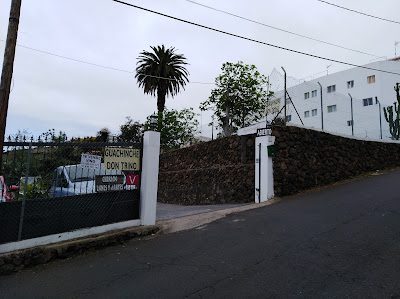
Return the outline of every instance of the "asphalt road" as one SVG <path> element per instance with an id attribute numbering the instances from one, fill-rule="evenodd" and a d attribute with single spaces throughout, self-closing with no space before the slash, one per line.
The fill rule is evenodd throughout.
<path id="1" fill-rule="evenodd" d="M 346 297 L 371 298 L 400 298 L 400 170 L 383 175 L 372 177 L 288 198 L 277 204 L 233 215 L 194 230 L 156 237 L 148 240 L 133 240 L 123 246 L 115 246 L 63 261 L 58 261 L 9 276 L 0 277 L 0 298 L 42 297 L 63 298 L 114 298 L 118 297 L 137 298 L 172 298 L 191 297 L 195 298 L 288 297 L 342 298 Z"/>

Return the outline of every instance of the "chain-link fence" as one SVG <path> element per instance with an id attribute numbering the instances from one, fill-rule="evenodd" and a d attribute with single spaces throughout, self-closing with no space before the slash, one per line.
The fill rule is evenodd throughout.
<path id="1" fill-rule="evenodd" d="M 0 244 L 15 241 L 91 227 L 135 219 L 139 219 L 141 144 L 129 142 L 89 142 L 80 140 L 62 141 L 19 138 L 9 139 L 4 144 L 2 167 L 0 182 L 1 187 L 0 208 Z"/>

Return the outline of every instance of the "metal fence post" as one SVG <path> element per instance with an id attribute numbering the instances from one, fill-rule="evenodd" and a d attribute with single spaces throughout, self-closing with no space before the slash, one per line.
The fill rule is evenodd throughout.
<path id="1" fill-rule="evenodd" d="M 287 103 L 287 77 L 286 70 L 282 67 L 281 67 L 284 73 L 284 102 L 285 100 L 284 105 L 284 123 L 286 127 L 287 117 L 287 105 L 286 107 Z"/>
<path id="2" fill-rule="evenodd" d="M 28 178 L 30 170 L 31 157 L 32 153 L 32 140 L 29 144 L 28 155 L 26 171 L 24 185 L 24 194 L 22 203 L 21 208 L 20 220 L 19 224 L 18 237 L 18 241 L 20 241 L 22 237 L 23 224 L 24 220 L 25 208 L 27 191 L 28 187 Z"/>
<path id="3" fill-rule="evenodd" d="M 354 136 L 354 123 L 353 108 L 353 98 L 351 94 L 349 93 L 348 95 L 350 96 L 351 110 L 351 122 L 352 132 L 352 136 Z"/>
<path id="4" fill-rule="evenodd" d="M 323 110 L 323 90 L 322 86 L 320 82 L 317 82 L 320 87 L 320 103 L 321 109 L 320 107 L 321 111 L 321 130 L 324 131 L 324 127 Z"/>
<path id="5" fill-rule="evenodd" d="M 381 104 L 377 97 L 375 97 L 376 101 L 379 105 L 379 114 L 380 130 L 380 139 L 383 139 L 382 132 L 382 125 L 381 110 Z"/>

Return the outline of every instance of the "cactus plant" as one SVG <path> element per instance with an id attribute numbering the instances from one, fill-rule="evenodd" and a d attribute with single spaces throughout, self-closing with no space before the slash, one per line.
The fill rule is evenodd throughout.
<path id="1" fill-rule="evenodd" d="M 397 103 L 395 102 L 393 106 L 389 106 L 385 108 L 384 109 L 384 114 L 385 118 L 389 125 L 390 135 L 391 133 L 391 138 L 395 140 L 399 140 L 400 138 L 400 83 L 397 83 L 394 89 L 395 89 L 397 97 Z"/>

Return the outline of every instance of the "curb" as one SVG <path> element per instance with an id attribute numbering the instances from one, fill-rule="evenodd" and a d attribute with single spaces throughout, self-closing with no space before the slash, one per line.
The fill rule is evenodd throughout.
<path id="1" fill-rule="evenodd" d="M 101 248 L 112 245 L 120 244 L 131 239 L 143 237 L 158 233 L 160 229 L 158 226 L 140 226 L 126 229 L 111 231 L 104 234 L 100 234 L 89 237 L 85 237 L 54 244 L 35 247 L 3 254 L 0 255 L 0 275 L 5 275 L 40 264 L 44 264 L 56 259 L 63 259 L 80 254 L 89 250 Z"/>
<path id="2" fill-rule="evenodd" d="M 165 234 L 188 230 L 207 224 L 232 214 L 264 207 L 281 201 L 280 197 L 260 204 L 254 204 L 208 212 L 166 220 L 157 221 L 156 226 L 141 226 L 118 230 L 110 231 L 111 232 L 76 239 L 58 243 L 46 245 L 25 249 L 3 254 L 0 254 L 0 275 L 6 275 L 41 264 L 45 264 L 56 259 L 64 259 L 81 254 L 89 250 L 98 249 L 113 245 L 120 244 L 132 239 L 143 237 L 159 233 Z"/>
<path id="3" fill-rule="evenodd" d="M 165 234 L 188 230 L 210 223 L 225 217 L 231 214 L 237 213 L 264 207 L 277 203 L 282 200 L 276 197 L 275 198 L 266 202 L 259 204 L 250 204 L 245 206 L 219 210 L 210 212 L 206 212 L 188 216 L 185 216 L 177 218 L 157 221 L 156 224 L 160 229 L 160 233 Z"/>

